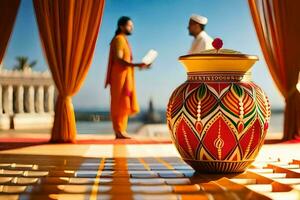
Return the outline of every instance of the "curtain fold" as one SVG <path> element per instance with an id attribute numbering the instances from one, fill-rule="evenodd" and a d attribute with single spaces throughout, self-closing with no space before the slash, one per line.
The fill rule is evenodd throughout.
<path id="1" fill-rule="evenodd" d="M 2 60 L 4 56 L 9 39 L 11 35 L 16 18 L 18 10 L 20 4 L 20 0 L 0 0 L 0 65 L 2 62 Z"/>
<path id="2" fill-rule="evenodd" d="M 34 8 L 39 31 L 40 37 L 44 52 L 56 86 L 58 91 L 58 95 L 55 107 L 55 115 L 50 142 L 76 142 L 76 126 L 73 106 L 72 101 L 72 96 L 78 92 L 84 81 L 92 61 L 104 7 L 104 0 L 33 0 Z"/>
<path id="3" fill-rule="evenodd" d="M 284 140 L 293 139 L 300 135 L 300 93 L 296 90 L 296 85 L 298 81 L 298 76 L 300 69 L 300 25 L 299 21 L 300 17 L 300 11 L 299 13 L 300 4 L 300 0 L 248 0 L 251 13 L 255 28 L 262 51 L 272 77 L 277 87 L 285 100 L 284 127 Z"/>

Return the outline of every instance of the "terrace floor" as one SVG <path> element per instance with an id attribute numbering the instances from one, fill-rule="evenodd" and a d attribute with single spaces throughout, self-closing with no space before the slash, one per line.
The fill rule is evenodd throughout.
<path id="1" fill-rule="evenodd" d="M 135 139 L 141 142 L 122 142 L 91 144 L 93 143 L 65 144 L 48 144 L 37 141 L 23 146 L 17 146 L 0 151 L 0 199 L 123 199 L 165 199 L 262 199 L 300 199 L 300 144 L 296 143 L 269 144 L 263 146 L 256 161 L 246 172 L 239 174 L 211 174 L 197 173 L 182 161 L 173 144 L 166 142 L 153 141 L 143 145 L 143 139 Z"/>

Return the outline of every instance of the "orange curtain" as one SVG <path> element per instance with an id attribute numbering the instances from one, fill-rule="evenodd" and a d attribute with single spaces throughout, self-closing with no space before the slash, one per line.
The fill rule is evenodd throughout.
<path id="1" fill-rule="evenodd" d="M 20 4 L 20 0 L 0 0 L 0 64 L 1 64 L 11 33 L 14 25 L 18 10 Z"/>
<path id="2" fill-rule="evenodd" d="M 249 5 L 256 31 L 264 57 L 268 66 L 269 70 L 276 85 L 285 99 L 286 104 L 284 118 L 284 140 L 294 139 L 295 137 L 300 135 L 300 95 L 296 88 L 296 85 L 298 81 L 298 74 L 300 70 L 300 25 L 299 21 L 300 17 L 300 0 L 248 0 Z"/>
<path id="3" fill-rule="evenodd" d="M 73 106 L 71 97 L 78 92 L 84 81 L 92 61 L 93 56 L 102 16 L 104 5 L 104 0 L 33 0 L 36 18 L 43 49 L 50 69 L 59 94 L 56 101 L 55 110 L 55 118 L 50 142 L 76 142 L 76 126 Z"/>

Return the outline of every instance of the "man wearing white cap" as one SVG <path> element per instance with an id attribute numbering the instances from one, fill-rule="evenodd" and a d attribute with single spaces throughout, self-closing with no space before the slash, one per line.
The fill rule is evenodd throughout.
<path id="1" fill-rule="evenodd" d="M 193 42 L 190 51 L 189 49 L 189 54 L 195 54 L 200 52 L 201 51 L 214 48 L 212 46 L 213 39 L 204 31 L 204 30 L 206 23 L 207 25 L 208 20 L 206 17 L 198 15 L 192 15 L 190 18 L 188 29 L 189 30 L 189 34 L 195 38 Z"/>

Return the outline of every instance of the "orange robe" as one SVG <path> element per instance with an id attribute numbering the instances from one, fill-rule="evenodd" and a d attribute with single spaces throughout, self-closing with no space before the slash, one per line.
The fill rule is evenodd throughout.
<path id="1" fill-rule="evenodd" d="M 127 128 L 128 117 L 135 114 L 139 112 L 139 106 L 137 101 L 135 85 L 134 74 L 134 67 L 126 66 L 122 66 L 117 60 L 117 53 L 119 50 L 123 51 L 123 59 L 128 62 L 132 62 L 132 54 L 130 46 L 125 35 L 119 34 L 112 41 L 110 45 L 110 51 L 108 65 L 106 80 L 105 84 L 105 88 L 110 84 L 111 104 L 111 115 L 113 126 L 115 132 L 125 132 Z"/>

